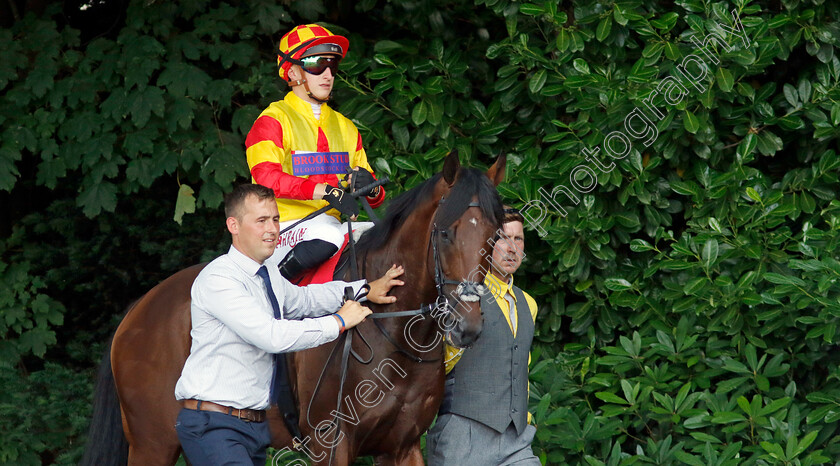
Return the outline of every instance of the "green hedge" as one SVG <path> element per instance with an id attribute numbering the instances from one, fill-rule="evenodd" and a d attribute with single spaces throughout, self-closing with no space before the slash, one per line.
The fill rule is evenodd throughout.
<path id="1" fill-rule="evenodd" d="M 271 55 L 279 35 L 296 23 L 329 18 L 327 26 L 350 37 L 352 49 L 342 64 L 335 97 L 338 109 L 356 121 L 375 169 L 393 179 L 392 194 L 431 176 L 449 150 L 458 149 L 465 164 L 488 166 L 499 153 L 508 153 L 508 181 L 499 188 L 508 202 L 523 208 L 529 221 L 525 270 L 516 280 L 541 303 L 530 389 L 538 431 L 535 447 L 546 464 L 821 464 L 840 458 L 835 425 L 840 416 L 840 383 L 834 342 L 840 313 L 837 133 L 840 116 L 837 4 L 821 1 L 727 2 L 675 1 L 578 2 L 486 0 L 364 2 L 163 2 L 130 4 L 120 27 L 102 31 L 75 26 L 55 9 L 21 19 L 0 34 L 0 188 L 11 203 L 9 236 L 0 242 L 0 283 L 15 291 L 0 300 L 0 365 L 21 367 L 58 353 L 66 364 L 89 365 L 93 355 L 74 356 L 73 344 L 105 339 L 113 321 L 91 328 L 72 316 L 87 305 L 75 297 L 107 298 L 101 312 L 111 318 L 136 295 L 124 296 L 126 282 L 136 294 L 162 276 L 214 252 L 224 240 L 215 217 L 224 190 L 247 177 L 243 139 L 260 109 L 284 95 Z M 118 283 L 101 285 L 88 274 L 69 273 L 78 264 L 101 265 Z M 65 233 L 51 243 L 70 264 L 55 271 L 55 253 L 42 254 L 44 239 L 58 227 Z M 131 235 L 145 238 L 126 259 L 109 240 L 118 237 L 129 248 Z M 6 440 L 0 440 L 1 461 L 16 461 Z M 67 445 L 31 447 L 31 451 L 62 451 Z M 68 228 L 82 214 L 84 228 Z"/>

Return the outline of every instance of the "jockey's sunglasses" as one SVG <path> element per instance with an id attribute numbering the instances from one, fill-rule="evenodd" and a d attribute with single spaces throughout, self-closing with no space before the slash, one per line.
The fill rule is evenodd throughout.
<path id="1" fill-rule="evenodd" d="M 335 75 L 337 71 L 340 58 L 333 55 L 315 55 L 301 58 L 302 63 L 301 67 L 308 73 L 315 75 L 320 75 L 328 68 L 330 69 L 332 74 Z"/>

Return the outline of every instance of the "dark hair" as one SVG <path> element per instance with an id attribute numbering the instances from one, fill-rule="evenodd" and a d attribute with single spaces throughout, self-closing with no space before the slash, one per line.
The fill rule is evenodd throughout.
<path id="1" fill-rule="evenodd" d="M 241 214 L 241 209 L 246 199 L 250 196 L 256 196 L 258 200 L 275 199 L 274 191 L 269 188 L 258 184 L 241 184 L 236 186 L 233 190 L 225 195 L 224 200 L 224 209 L 226 217 L 234 217 L 238 218 Z"/>
<path id="2" fill-rule="evenodd" d="M 517 221 L 524 224 L 524 218 L 519 210 L 508 205 L 504 205 L 503 208 L 504 215 L 503 219 L 502 224 Z"/>

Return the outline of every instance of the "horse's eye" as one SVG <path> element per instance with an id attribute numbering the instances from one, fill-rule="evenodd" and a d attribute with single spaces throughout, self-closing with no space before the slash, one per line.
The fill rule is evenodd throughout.
<path id="1" fill-rule="evenodd" d="M 451 242 L 450 234 L 449 230 L 445 230 L 441 231 L 441 236 L 442 240 L 448 243 Z"/>

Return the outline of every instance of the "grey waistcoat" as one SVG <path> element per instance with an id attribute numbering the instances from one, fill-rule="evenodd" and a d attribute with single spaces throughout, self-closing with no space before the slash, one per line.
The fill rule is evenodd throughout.
<path id="1" fill-rule="evenodd" d="M 444 401 L 439 412 L 457 414 L 480 422 L 501 433 L 513 422 L 517 432 L 521 434 L 527 424 L 528 370 L 528 356 L 534 332 L 534 323 L 522 290 L 514 286 L 512 290 L 516 299 L 516 311 L 518 326 L 515 339 L 501 309 L 488 290 L 481 298 L 481 306 L 484 317 L 484 324 L 482 332 L 476 343 L 464 352 L 452 371 L 447 375 Z"/>

